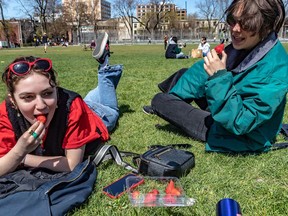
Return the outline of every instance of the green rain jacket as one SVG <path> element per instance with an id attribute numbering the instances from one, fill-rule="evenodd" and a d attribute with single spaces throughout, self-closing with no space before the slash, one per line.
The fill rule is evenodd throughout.
<path id="1" fill-rule="evenodd" d="M 280 130 L 286 102 L 286 96 L 288 84 L 288 59 L 287 52 L 277 38 L 277 34 L 273 32 L 263 41 L 259 44 L 248 54 L 243 51 L 238 51 L 233 49 L 232 45 L 227 46 L 225 50 L 228 56 L 226 64 L 228 69 L 219 71 L 209 78 L 203 67 L 204 61 L 202 60 L 196 63 L 186 71 L 173 88 L 170 93 L 175 95 L 183 99 L 192 99 L 206 97 L 211 114 L 214 120 L 214 122 L 208 132 L 206 146 L 206 151 L 229 152 L 264 152 L 269 151 Z"/>

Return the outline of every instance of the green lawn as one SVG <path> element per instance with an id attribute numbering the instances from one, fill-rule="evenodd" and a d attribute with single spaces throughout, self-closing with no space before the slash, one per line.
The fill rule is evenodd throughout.
<path id="1" fill-rule="evenodd" d="M 157 84 L 177 70 L 184 67 L 189 67 L 194 61 L 193 59 L 175 60 L 165 60 L 164 55 L 164 49 L 162 45 L 111 45 L 111 49 L 114 53 L 111 58 L 111 64 L 124 64 L 124 73 L 117 90 L 121 114 L 118 127 L 112 135 L 110 143 L 117 145 L 120 150 L 131 151 L 142 153 L 146 151 L 148 146 L 152 144 L 188 143 L 194 145 L 190 150 L 195 154 L 196 166 L 186 177 L 181 178 L 181 183 L 188 197 L 196 198 L 196 204 L 191 207 L 157 208 L 136 208 L 131 206 L 126 194 L 116 200 L 111 199 L 101 193 L 102 188 L 123 175 L 127 173 L 127 171 L 111 162 L 104 163 L 98 169 L 98 177 L 94 192 L 87 202 L 69 215 L 172 215 L 197 215 L 202 216 L 215 215 L 216 203 L 223 198 L 229 197 L 238 201 L 241 207 L 243 215 L 256 216 L 288 215 L 288 164 L 287 149 L 281 150 L 260 155 L 234 156 L 212 153 L 205 153 L 203 144 L 187 137 L 177 129 L 158 117 L 145 115 L 142 111 L 142 106 L 150 104 L 150 101 L 154 94 L 158 92 Z M 32 55 L 51 58 L 58 75 L 61 86 L 75 91 L 83 96 L 97 84 L 97 63 L 91 56 L 91 51 L 83 51 L 80 47 L 50 47 L 45 55 L 42 47 L 34 48 L 35 47 L 5 50 L 0 50 L 0 68 L 2 72 L 4 67 L 16 57 L 24 55 Z M 4 99 L 5 95 L 4 84 L 0 84 L 0 99 Z M 189 50 L 197 45 L 189 45 L 182 50 L 188 54 Z M 160 128 L 156 129 L 155 124 L 161 124 Z M 288 117 L 286 113 L 284 121 L 288 122 Z M 131 162 L 131 158 L 125 158 L 126 162 Z M 288 51 L 288 43 L 285 47 Z"/>

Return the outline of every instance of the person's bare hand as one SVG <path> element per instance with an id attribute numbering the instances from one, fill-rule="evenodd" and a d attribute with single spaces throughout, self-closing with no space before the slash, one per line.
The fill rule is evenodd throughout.
<path id="1" fill-rule="evenodd" d="M 42 144 L 42 140 L 45 134 L 45 128 L 44 124 L 37 121 L 24 133 L 23 134 L 18 140 L 15 147 L 17 148 L 20 154 L 27 154 L 33 151 L 41 144 Z"/>
<path id="2" fill-rule="evenodd" d="M 208 53 L 206 57 L 204 57 L 204 68 L 208 75 L 211 76 L 218 71 L 221 70 L 225 69 L 226 67 L 227 53 L 226 55 L 225 51 L 222 51 L 222 56 L 221 60 L 214 49 L 212 49 L 211 52 Z"/>

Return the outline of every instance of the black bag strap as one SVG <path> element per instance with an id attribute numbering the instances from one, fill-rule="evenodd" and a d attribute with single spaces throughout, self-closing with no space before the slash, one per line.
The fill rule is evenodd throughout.
<path id="1" fill-rule="evenodd" d="M 106 144 L 102 146 L 101 146 L 94 156 L 93 163 L 97 166 L 102 162 L 106 160 L 112 159 L 119 165 L 130 171 L 135 172 L 133 173 L 138 173 L 138 170 L 133 167 L 129 164 L 124 161 L 123 162 L 122 156 L 129 156 L 138 155 L 138 154 L 131 152 L 120 152 L 116 146 L 114 145 L 110 145 Z"/>
<path id="2" fill-rule="evenodd" d="M 276 150 L 288 148 L 288 142 L 283 142 L 281 143 L 274 143 L 272 146 L 271 150 Z M 288 141 L 288 124 L 282 124 L 281 127 L 280 133 L 284 135 L 286 141 L 287 139 Z"/>
<path id="3" fill-rule="evenodd" d="M 288 124 L 282 124 L 281 127 L 280 133 L 281 133 L 285 136 L 285 140 L 288 140 Z"/>
<path id="4" fill-rule="evenodd" d="M 288 148 L 288 142 L 284 142 L 282 143 L 277 143 L 273 144 L 271 150 L 276 150 Z"/>
<path id="5" fill-rule="evenodd" d="M 138 166 L 138 162 L 135 161 L 140 158 L 140 154 L 132 152 L 124 151 L 119 151 L 117 147 L 114 145 L 106 144 L 101 146 L 100 146 L 94 156 L 93 162 L 96 166 L 100 165 L 104 161 L 112 159 L 119 165 L 130 171 L 135 172 L 133 173 L 138 173 L 138 170 L 133 167 L 122 159 L 122 157 L 133 156 L 133 164 Z M 171 144 L 169 145 L 151 145 L 150 144 L 149 149 L 163 147 L 176 147 L 189 148 L 193 146 L 189 144 Z"/>

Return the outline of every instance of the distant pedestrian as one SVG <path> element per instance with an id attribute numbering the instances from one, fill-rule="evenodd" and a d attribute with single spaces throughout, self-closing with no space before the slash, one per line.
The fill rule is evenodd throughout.
<path id="1" fill-rule="evenodd" d="M 47 50 L 48 42 L 48 37 L 44 31 L 44 33 L 42 37 L 42 43 L 44 46 L 44 51 L 46 54 Z"/>
<path id="2" fill-rule="evenodd" d="M 90 44 L 90 50 L 95 49 L 96 45 L 95 41 L 93 39 Z"/>
<path id="3" fill-rule="evenodd" d="M 33 39 L 34 43 L 35 48 L 37 45 L 37 37 L 35 35 Z"/>

